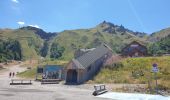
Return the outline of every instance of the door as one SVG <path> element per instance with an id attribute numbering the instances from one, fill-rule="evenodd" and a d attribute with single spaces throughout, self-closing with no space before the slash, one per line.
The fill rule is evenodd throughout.
<path id="1" fill-rule="evenodd" d="M 72 69 L 69 69 L 67 72 L 66 82 L 69 83 L 77 83 L 77 71 Z"/>

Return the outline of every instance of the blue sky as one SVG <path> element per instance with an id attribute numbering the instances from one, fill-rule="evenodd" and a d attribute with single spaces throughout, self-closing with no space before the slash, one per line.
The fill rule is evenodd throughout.
<path id="1" fill-rule="evenodd" d="M 49 32 L 59 32 L 65 30 L 96 27 L 95 26 L 105 20 L 113 23 L 118 25 L 122 25 L 132 30 L 137 31 L 151 33 L 159 30 L 165 28 L 170 27 L 170 0 L 0 0 L 0 28 L 17 28 L 20 26 L 33 25 L 31 26 L 39 27 Z"/>

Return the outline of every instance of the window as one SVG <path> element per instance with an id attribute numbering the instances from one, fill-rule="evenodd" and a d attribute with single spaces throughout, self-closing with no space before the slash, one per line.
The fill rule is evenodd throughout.
<path id="1" fill-rule="evenodd" d="M 140 45 L 136 44 L 133 44 L 129 47 L 138 47 Z"/>

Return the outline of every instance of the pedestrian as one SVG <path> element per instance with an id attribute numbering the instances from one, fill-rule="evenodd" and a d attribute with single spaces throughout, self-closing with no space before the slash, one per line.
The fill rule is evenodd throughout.
<path id="1" fill-rule="evenodd" d="M 11 77 L 12 73 L 10 71 L 9 75 L 9 79 Z"/>
<path id="2" fill-rule="evenodd" d="M 15 72 L 13 72 L 13 78 L 15 76 Z"/>

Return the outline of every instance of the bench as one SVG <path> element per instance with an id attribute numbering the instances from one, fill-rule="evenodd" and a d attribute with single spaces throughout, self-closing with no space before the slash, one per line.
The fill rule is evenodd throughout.
<path id="1" fill-rule="evenodd" d="M 41 84 L 57 84 L 62 80 L 60 79 L 42 79 L 41 82 Z"/>
<path id="2" fill-rule="evenodd" d="M 30 80 L 18 79 L 11 79 L 11 81 L 10 85 L 32 85 L 32 81 Z"/>
<path id="3" fill-rule="evenodd" d="M 107 92 L 106 88 L 107 87 L 103 84 L 99 85 L 95 85 L 94 87 L 95 91 L 93 93 L 94 96 L 102 94 Z"/>

